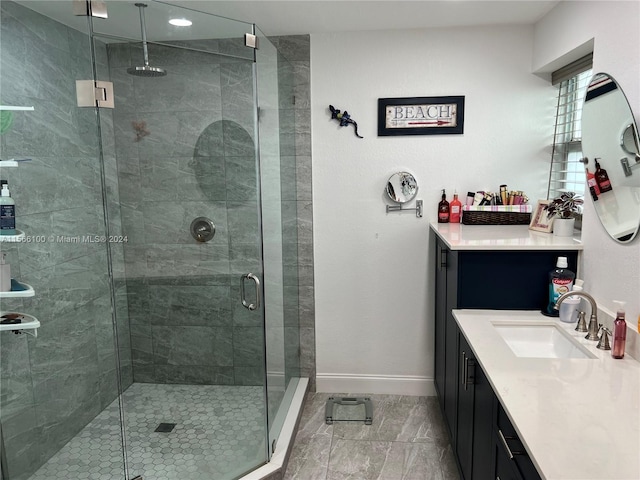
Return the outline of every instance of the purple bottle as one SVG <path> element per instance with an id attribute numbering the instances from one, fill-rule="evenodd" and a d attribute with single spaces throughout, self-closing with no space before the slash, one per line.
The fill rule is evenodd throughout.
<path id="1" fill-rule="evenodd" d="M 624 310 L 625 302 L 619 301 L 613 301 L 618 305 L 616 318 L 614 322 L 612 356 L 615 359 L 621 359 L 624 357 L 626 340 L 626 333 L 627 327 L 625 319 L 625 312 Z"/>

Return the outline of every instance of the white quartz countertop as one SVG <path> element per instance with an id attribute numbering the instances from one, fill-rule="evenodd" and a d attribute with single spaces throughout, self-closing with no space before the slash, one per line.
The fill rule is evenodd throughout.
<path id="1" fill-rule="evenodd" d="M 527 225 L 467 225 L 455 223 L 443 223 L 431 222 L 430 227 L 445 243 L 451 250 L 558 250 L 562 251 L 571 250 L 582 250 L 583 246 L 578 231 L 574 237 L 557 237 L 552 234 L 529 230 Z"/>
<path id="2" fill-rule="evenodd" d="M 543 479 L 552 480 L 640 480 L 640 363 L 627 354 L 623 360 L 612 359 L 610 352 L 595 349 L 597 342 L 584 340 L 584 333 L 574 332 L 575 324 L 569 324 L 544 316 L 538 312 L 478 310 L 454 310 L 453 314 L 463 334 L 474 351 L 476 357 Z M 589 351 L 594 358 L 575 359 L 535 358 L 523 358 L 515 355 L 493 325 L 501 323 L 553 323 L 559 325 Z"/>

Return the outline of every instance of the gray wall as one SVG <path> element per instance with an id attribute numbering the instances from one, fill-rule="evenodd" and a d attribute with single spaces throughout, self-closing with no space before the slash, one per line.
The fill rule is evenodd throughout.
<path id="1" fill-rule="evenodd" d="M 15 169 L 2 169 L 2 178 L 8 179 L 16 205 L 16 226 L 32 238 L 41 237 L 46 241 L 14 244 L 0 243 L 1 251 L 6 253 L 14 277 L 35 287 L 36 296 L 26 300 L 2 299 L 2 310 L 26 312 L 37 317 L 42 324 L 37 337 L 1 332 L 1 408 L 0 417 L 10 476 L 14 480 L 25 479 L 81 429 L 118 395 L 116 361 L 106 243 L 71 243 L 58 239 L 87 235 L 105 235 L 96 113 L 94 109 L 76 108 L 75 79 L 92 78 L 88 37 L 14 3 L 3 1 L 1 5 L 1 92 L 3 104 L 34 106 L 34 112 L 14 112 L 13 128 L 0 137 L 1 158 L 34 158 Z M 127 322 L 124 314 L 120 326 L 124 380 L 131 377 L 128 361 L 128 333 L 124 328 Z M 116 249 L 114 253 L 114 270 L 123 264 Z"/>

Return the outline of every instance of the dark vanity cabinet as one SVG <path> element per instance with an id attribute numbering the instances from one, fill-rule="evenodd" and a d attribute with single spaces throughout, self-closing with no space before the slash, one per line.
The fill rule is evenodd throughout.
<path id="1" fill-rule="evenodd" d="M 509 476 L 514 460 L 510 458 L 497 438 L 498 420 L 506 418 L 487 378 L 475 358 L 472 349 L 460 331 L 452 313 L 454 309 L 536 310 L 546 307 L 548 274 L 555 266 L 558 256 L 567 256 L 570 270 L 576 271 L 578 251 L 540 250 L 452 250 L 440 238 L 433 234 L 436 268 L 435 299 L 435 387 L 446 422 L 462 480 L 486 480 L 513 478 L 520 480 L 534 480 L 538 478 L 536 470 L 525 467 L 514 470 L 519 477 Z M 517 441 L 505 437 L 506 443 L 513 442 L 517 448 Z M 507 469 L 503 475 L 497 474 L 497 469 Z M 509 430 L 508 437 L 513 437 L 514 430 Z M 520 455 L 517 461 L 524 461 Z"/>

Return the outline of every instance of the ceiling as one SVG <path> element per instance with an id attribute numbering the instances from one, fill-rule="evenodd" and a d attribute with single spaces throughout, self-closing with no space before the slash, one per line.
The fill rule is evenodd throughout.
<path id="1" fill-rule="evenodd" d="M 194 16 L 207 21 L 194 22 L 193 28 L 176 27 L 172 35 L 182 38 L 213 38 L 222 36 L 217 25 L 230 22 L 217 22 L 209 15 L 198 14 L 185 9 L 194 10 L 255 24 L 266 36 L 353 31 L 411 29 L 441 27 L 498 25 L 503 24 L 533 24 L 551 10 L 559 1 L 502 0 L 498 1 L 472 0 L 341 0 L 337 1 L 321 0 L 234 0 L 228 1 L 206 0 L 167 0 L 163 2 L 148 0 L 146 11 L 149 40 L 160 39 L 160 32 L 166 33 L 168 27 L 166 23 L 168 12 Z M 135 39 L 140 37 L 140 29 L 138 11 L 134 4 L 137 0 L 103 0 L 107 6 L 109 20 L 103 20 L 105 32 L 100 32 L 101 26 L 97 26 L 97 33 L 106 33 Z M 72 15 L 70 0 L 17 0 L 23 5 L 82 31 L 86 21 Z M 233 27 L 245 31 L 247 26 L 237 24 Z M 210 26 L 216 22 L 216 29 Z"/>
<path id="2" fill-rule="evenodd" d="M 506 1 L 462 0 L 419 0 L 409 1 L 401 0 L 375 1 L 347 0 L 332 1 L 304 0 L 279 1 L 261 0 L 255 1 L 169 0 L 169 3 L 244 21 L 255 23 L 267 35 L 282 35 L 370 30 L 409 29 L 435 27 L 510 24 L 533 24 L 554 7 L 559 1 L 540 1 L 516 0 Z"/>

